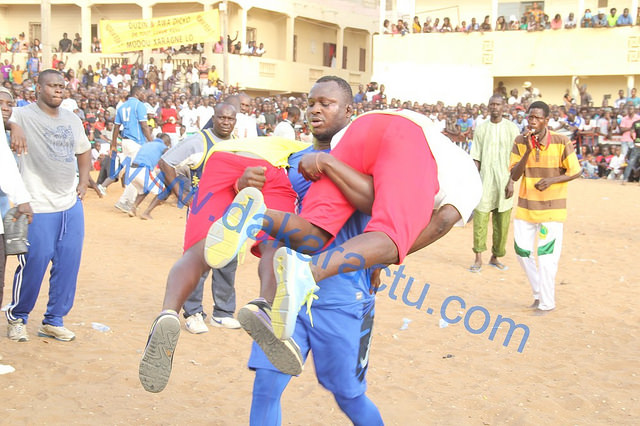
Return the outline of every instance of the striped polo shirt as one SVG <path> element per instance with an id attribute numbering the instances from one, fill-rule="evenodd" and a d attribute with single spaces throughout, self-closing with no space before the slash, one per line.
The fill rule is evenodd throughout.
<path id="1" fill-rule="evenodd" d="M 579 173 L 581 169 L 571 141 L 565 136 L 547 130 L 550 135 L 547 147 L 539 151 L 539 155 L 536 155 L 536 148 L 529 154 L 519 192 L 519 196 L 515 217 L 532 223 L 555 222 L 562 222 L 566 220 L 566 203 L 568 182 L 553 184 L 543 191 L 536 189 L 535 184 L 543 178 L 564 175 L 572 176 Z M 510 157 L 510 170 L 518 163 L 526 151 L 526 142 L 521 134 L 516 139 Z"/>

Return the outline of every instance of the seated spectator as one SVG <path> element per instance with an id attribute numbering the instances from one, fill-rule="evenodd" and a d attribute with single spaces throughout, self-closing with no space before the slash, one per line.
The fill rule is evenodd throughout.
<path id="1" fill-rule="evenodd" d="M 617 13 L 617 9 L 615 8 L 611 8 L 610 10 L 610 14 L 606 16 L 607 22 L 607 26 L 609 27 L 613 27 L 617 26 L 617 22 L 618 18 Z"/>
<path id="2" fill-rule="evenodd" d="M 414 16 L 412 28 L 412 32 L 415 33 L 420 33 L 422 32 L 422 28 L 420 22 L 419 23 L 419 18 L 418 16 Z"/>
<path id="3" fill-rule="evenodd" d="M 440 22 L 439 18 L 435 18 L 434 22 L 432 26 L 432 32 L 439 32 L 440 30 Z"/>
<path id="4" fill-rule="evenodd" d="M 541 25 L 541 31 L 542 29 L 546 30 L 551 29 L 551 23 L 548 15 L 546 13 L 543 17 L 543 21 Z"/>
<path id="5" fill-rule="evenodd" d="M 528 18 L 527 26 L 526 30 L 529 32 L 537 31 L 540 29 L 542 29 L 540 25 L 535 19 L 533 15 L 529 15 Z"/>
<path id="6" fill-rule="evenodd" d="M 604 9 L 599 9 L 598 14 L 592 18 L 592 25 L 594 28 L 598 28 L 607 27 L 608 23 L 607 22 L 607 18 Z"/>
<path id="7" fill-rule="evenodd" d="M 581 27 L 584 28 L 588 28 L 593 27 L 593 19 L 594 17 L 591 12 L 590 9 L 586 9 L 582 19 L 581 22 Z"/>
<path id="8" fill-rule="evenodd" d="M 467 28 L 467 32 L 472 32 L 479 31 L 480 27 L 478 23 L 477 24 L 476 19 L 475 17 L 471 19 L 471 22 Z"/>
<path id="9" fill-rule="evenodd" d="M 101 53 L 101 45 L 100 41 L 97 37 L 93 37 L 92 48 L 92 52 L 95 53 Z"/>
<path id="10" fill-rule="evenodd" d="M 20 42 L 20 46 L 19 51 L 22 53 L 28 53 L 30 49 L 29 48 L 29 44 L 26 39 L 24 32 L 21 32 L 18 37 L 18 41 Z"/>
<path id="11" fill-rule="evenodd" d="M 431 33 L 433 30 L 431 23 L 431 18 L 429 17 L 427 17 L 422 27 L 422 32 L 425 33 Z"/>
<path id="12" fill-rule="evenodd" d="M 608 179 L 613 180 L 619 180 L 623 179 L 623 173 L 626 166 L 626 160 L 622 152 L 620 145 L 613 147 L 614 154 L 609 163 L 609 170 Z"/>
<path id="13" fill-rule="evenodd" d="M 509 22 L 509 30 L 519 30 L 520 28 L 520 23 L 518 19 L 517 19 L 515 15 L 510 15 Z"/>
<path id="14" fill-rule="evenodd" d="M 383 27 L 384 29 L 383 34 L 391 34 L 390 21 L 387 19 L 385 19 L 383 23 Z"/>
<path id="15" fill-rule="evenodd" d="M 398 19 L 397 25 L 397 29 L 399 33 L 403 36 L 407 34 L 409 31 L 409 30 L 405 24 L 401 19 Z"/>
<path id="16" fill-rule="evenodd" d="M 73 39 L 71 51 L 74 53 L 81 52 L 82 50 L 82 42 L 79 33 L 76 33 L 75 36 L 74 41 Z"/>
<path id="17" fill-rule="evenodd" d="M 640 106 L 640 97 L 637 96 L 637 90 L 636 88 L 632 88 L 631 91 L 631 96 L 627 98 L 627 103 L 631 102 L 633 105 L 633 106 L 637 107 Z"/>
<path id="18" fill-rule="evenodd" d="M 451 25 L 450 20 L 448 17 L 445 17 L 443 23 L 442 27 L 440 28 L 440 32 L 453 32 L 454 29 L 453 28 Z"/>
<path id="19" fill-rule="evenodd" d="M 527 128 L 529 122 L 525 119 L 525 115 L 524 111 L 520 111 L 516 114 L 516 118 L 512 121 L 515 123 L 519 130 L 521 134 L 524 133 Z"/>
<path id="20" fill-rule="evenodd" d="M 595 120 L 592 120 L 590 113 L 586 113 L 584 118 L 578 129 L 578 135 L 580 143 L 580 146 L 586 145 L 591 146 L 597 145 L 597 125 Z"/>
<path id="21" fill-rule="evenodd" d="M 497 31 L 504 31 L 508 29 L 507 27 L 508 27 L 507 23 L 504 17 L 505 16 L 499 16 L 496 22 L 495 29 Z"/>
<path id="22" fill-rule="evenodd" d="M 586 159 L 582 164 L 582 177 L 588 179 L 599 179 L 598 170 L 598 166 L 595 158 L 593 154 L 587 154 Z"/>
<path id="23" fill-rule="evenodd" d="M 459 24 L 461 25 L 456 26 L 455 31 L 456 32 L 461 32 L 465 33 L 468 32 L 467 28 L 466 21 L 463 21 Z"/>
<path id="24" fill-rule="evenodd" d="M 486 16 L 485 17 L 483 22 L 480 26 L 480 30 L 485 32 L 493 30 L 492 29 L 490 23 L 490 16 L 488 15 Z"/>
<path id="25" fill-rule="evenodd" d="M 629 9 L 624 7 L 623 14 L 619 16 L 616 22 L 616 26 L 632 26 L 633 22 L 632 18 L 629 13 Z"/>
<path id="26" fill-rule="evenodd" d="M 528 29 L 528 21 L 527 16 L 522 16 L 522 18 L 520 20 L 519 30 L 523 31 L 527 31 Z"/>
<path id="27" fill-rule="evenodd" d="M 601 149 L 601 154 L 596 157 L 596 161 L 598 168 L 598 177 L 607 177 L 610 171 L 609 164 L 613 156 L 610 152 L 609 146 L 603 146 Z"/>
<path id="28" fill-rule="evenodd" d="M 565 29 L 572 29 L 576 28 L 577 24 L 573 12 L 571 12 L 565 21 L 564 26 Z"/>
<path id="29" fill-rule="evenodd" d="M 556 14 L 553 20 L 551 20 L 550 25 L 550 29 L 555 30 L 557 30 L 562 29 L 563 25 L 563 22 L 560 14 Z"/>

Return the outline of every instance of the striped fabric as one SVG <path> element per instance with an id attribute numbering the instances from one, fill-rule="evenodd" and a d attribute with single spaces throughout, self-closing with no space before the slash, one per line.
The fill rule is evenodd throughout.
<path id="1" fill-rule="evenodd" d="M 539 152 L 538 159 L 535 148 L 529 155 L 520 187 L 518 203 L 516 209 L 516 218 L 533 223 L 552 222 L 563 222 L 566 218 L 566 203 L 568 182 L 554 184 L 543 191 L 537 190 L 534 185 L 543 178 L 560 176 L 565 174 L 571 176 L 579 173 L 581 169 L 572 144 L 567 137 L 550 131 L 551 136 L 547 147 Z M 518 163 L 526 151 L 526 142 L 521 135 L 516 138 L 510 157 L 510 170 Z"/>

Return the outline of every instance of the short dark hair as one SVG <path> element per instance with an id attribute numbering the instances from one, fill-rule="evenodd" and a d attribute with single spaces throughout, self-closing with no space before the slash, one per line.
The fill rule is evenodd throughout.
<path id="1" fill-rule="evenodd" d="M 43 84 L 44 79 L 45 79 L 50 75 L 57 75 L 63 78 L 63 76 L 61 72 L 55 69 L 47 69 L 39 73 L 37 83 L 39 84 Z"/>
<path id="2" fill-rule="evenodd" d="M 549 105 L 542 101 L 536 101 L 532 103 L 531 103 L 528 109 L 527 108 L 527 112 L 529 112 L 533 109 L 542 109 L 545 117 L 548 117 L 550 112 Z"/>
<path id="3" fill-rule="evenodd" d="M 135 97 L 140 91 L 144 90 L 143 86 L 133 86 L 130 91 L 129 97 Z"/>
<path id="4" fill-rule="evenodd" d="M 294 106 L 289 106 L 287 109 L 288 118 L 289 117 L 299 117 L 301 113 L 300 109 L 298 107 Z"/>
<path id="5" fill-rule="evenodd" d="M 335 82 L 340 88 L 346 98 L 345 100 L 347 104 L 351 104 L 353 97 L 353 93 L 351 87 L 347 81 L 337 76 L 327 75 L 329 76 L 324 76 L 318 79 L 315 83 Z"/>

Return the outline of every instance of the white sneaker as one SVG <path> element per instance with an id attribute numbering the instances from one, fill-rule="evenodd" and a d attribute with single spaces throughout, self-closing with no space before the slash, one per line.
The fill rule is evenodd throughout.
<path id="1" fill-rule="evenodd" d="M 130 214 L 129 213 L 130 211 L 132 206 L 127 203 L 118 201 L 114 206 L 116 208 L 124 213 Z"/>
<path id="2" fill-rule="evenodd" d="M 310 308 L 312 301 L 319 297 L 313 293 L 319 289 L 313 277 L 310 267 L 311 257 L 294 251 L 285 247 L 281 247 L 275 253 L 273 261 L 277 284 L 276 292 L 271 312 L 271 319 L 273 331 L 276 337 L 282 340 L 290 339 L 293 334 L 298 313 L 303 304 L 307 303 L 307 311 L 311 317 Z"/>
<path id="3" fill-rule="evenodd" d="M 53 338 L 60 341 L 68 342 L 74 340 L 76 336 L 74 333 L 65 327 L 61 326 L 55 326 L 48 324 L 42 324 L 38 331 L 38 335 L 42 337 L 48 337 Z"/>
<path id="4" fill-rule="evenodd" d="M 211 316 L 210 321 L 210 325 L 217 327 L 222 327 L 230 329 L 238 329 L 242 327 L 239 321 L 232 317 L 215 317 Z"/>
<path id="5" fill-rule="evenodd" d="M 235 197 L 225 215 L 214 222 L 209 229 L 205 243 L 204 255 L 206 261 L 212 268 L 219 269 L 224 267 L 235 258 L 245 242 L 249 238 L 255 239 L 255 234 L 261 229 L 262 219 L 266 210 L 262 193 L 257 188 L 247 187 L 240 191 Z"/>
<path id="6" fill-rule="evenodd" d="M 107 194 L 107 191 L 105 187 L 100 184 L 97 184 L 98 191 L 104 196 Z"/>
<path id="7" fill-rule="evenodd" d="M 202 313 L 197 313 L 186 318 L 185 322 L 185 326 L 188 331 L 193 334 L 201 334 L 209 331 L 205 323 L 203 318 Z"/>
<path id="8" fill-rule="evenodd" d="M 8 330 L 7 334 L 9 339 L 19 342 L 26 342 L 29 340 L 26 326 L 21 318 L 17 320 L 8 322 Z"/>

